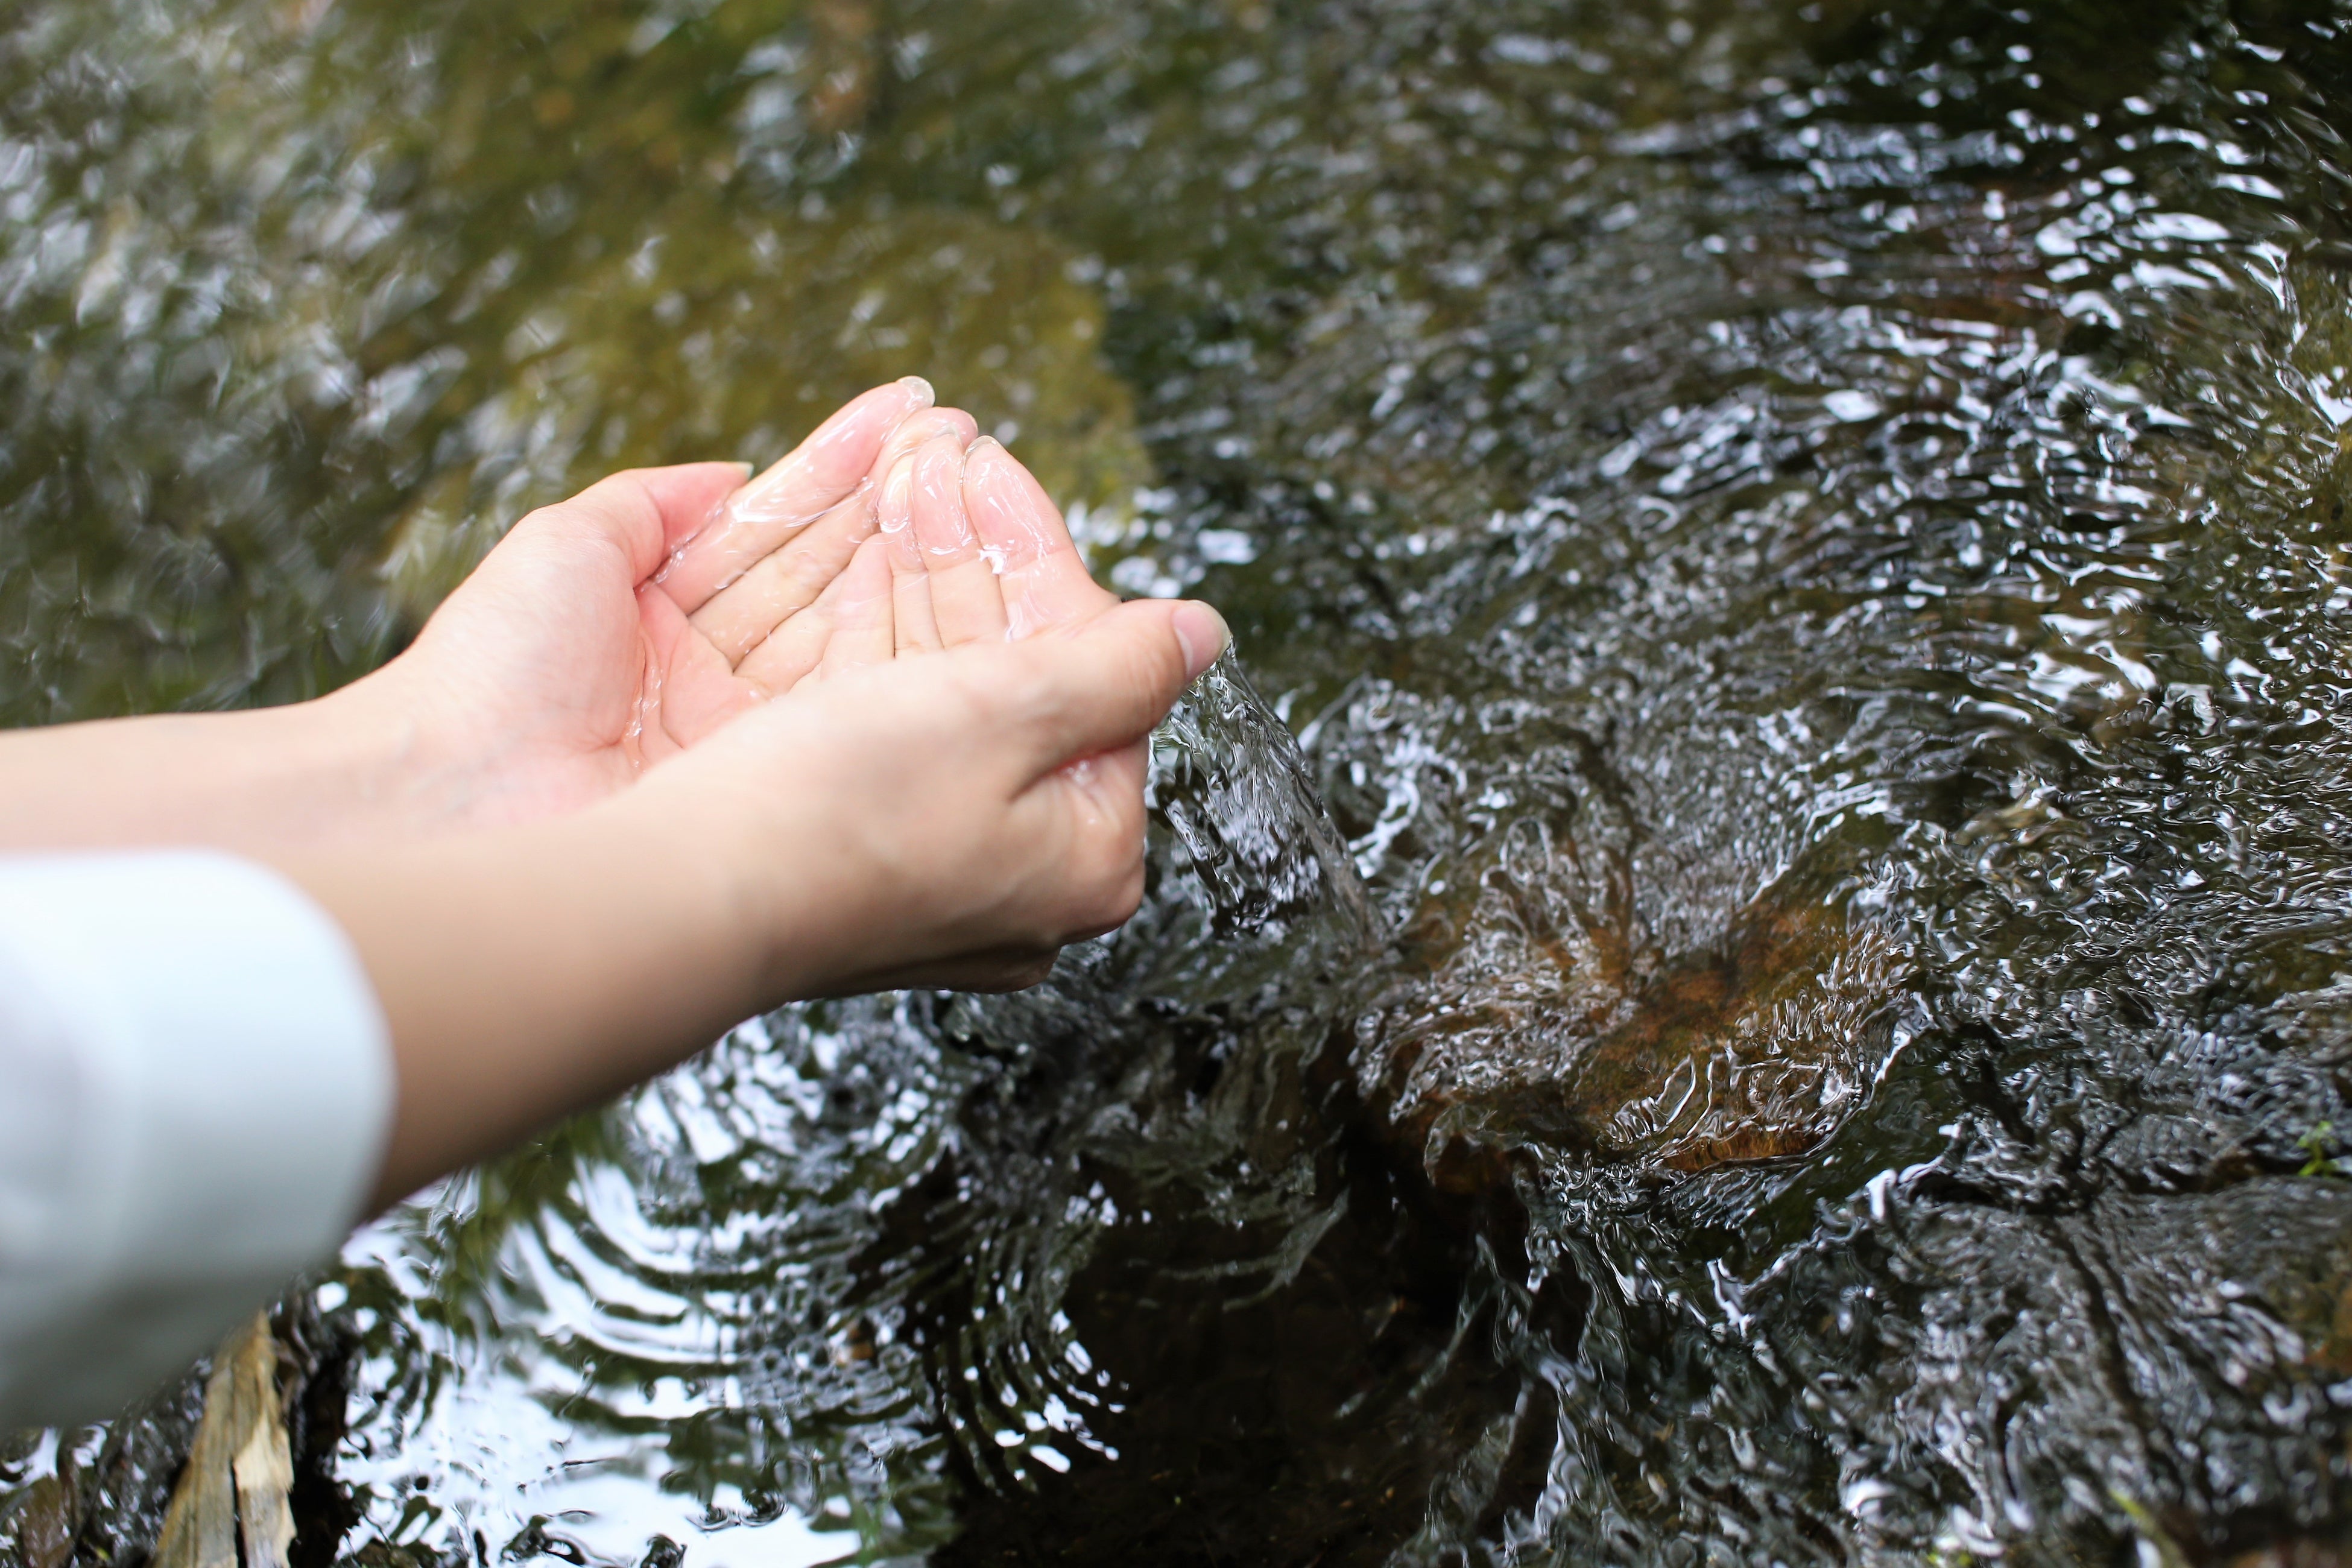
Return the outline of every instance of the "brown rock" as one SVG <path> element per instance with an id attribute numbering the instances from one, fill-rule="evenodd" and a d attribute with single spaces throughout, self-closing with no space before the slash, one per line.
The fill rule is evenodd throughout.
<path id="1" fill-rule="evenodd" d="M 1799 1155 L 1820 1143 L 1857 1101 L 1885 1055 L 1888 1014 L 1904 989 L 1907 968 L 1892 941 L 1847 917 L 1843 900 L 1821 877 L 1790 875 L 1752 900 L 1718 939 L 1674 955 L 1656 955 L 1616 934 L 1543 950 L 1563 973 L 1549 991 L 1506 1008 L 1430 1005 L 1366 1065 L 1367 1085 L 1402 1148 L 1418 1157 L 1442 1187 L 1462 1191 L 1496 1180 L 1510 1150 L 1534 1144 L 1695 1172 L 1728 1163 Z"/>

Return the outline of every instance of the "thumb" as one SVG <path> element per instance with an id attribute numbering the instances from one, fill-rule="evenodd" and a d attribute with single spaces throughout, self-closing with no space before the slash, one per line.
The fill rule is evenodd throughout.
<path id="1" fill-rule="evenodd" d="M 1205 604 L 1191 601 L 1139 600 L 1119 605 L 1067 636 L 1034 638 L 1007 650 L 1031 668 L 1015 686 L 1034 776 L 1042 776 L 1068 763 L 1119 748 L 1144 737 L 1167 713 L 1189 684 L 1207 669 L 1231 642 L 1223 618 Z"/>
<path id="2" fill-rule="evenodd" d="M 721 460 L 626 470 L 606 477 L 568 500 L 539 510 L 518 524 L 509 535 L 528 541 L 558 529 L 603 539 L 618 547 L 629 559 L 634 581 L 643 581 L 663 566 L 671 553 L 703 526 L 716 505 L 743 482 L 744 465 Z"/>

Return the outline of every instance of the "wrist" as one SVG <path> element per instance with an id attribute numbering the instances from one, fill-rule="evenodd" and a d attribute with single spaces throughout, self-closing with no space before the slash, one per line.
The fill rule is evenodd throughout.
<path id="1" fill-rule="evenodd" d="M 657 867 L 680 917 L 692 922 L 696 946 L 737 980 L 742 1003 L 735 1017 L 822 992 L 826 979 L 828 931 L 844 923 L 849 890 L 839 875 L 839 845 L 804 808 L 805 795 L 730 771 L 675 763 L 651 773 L 638 786 L 581 814 L 583 835 L 632 845 L 646 864 Z"/>
<path id="2" fill-rule="evenodd" d="M 479 773 L 497 749 L 495 737 L 467 738 L 453 732 L 445 716 L 464 707 L 460 701 L 438 697 L 399 659 L 353 683 L 302 707 L 312 710 L 321 752 L 334 759 L 338 792 L 369 833 L 436 834 L 490 825 L 498 819 L 478 810 Z"/>
<path id="3" fill-rule="evenodd" d="M 386 831 L 430 826 L 418 820 L 416 781 L 427 767 L 425 729 L 414 713 L 363 680 L 318 699 L 283 709 L 261 710 L 268 716 L 282 716 L 288 732 L 298 738 L 296 785 L 321 802 L 322 815 L 345 830 L 332 836 L 373 839 Z"/>

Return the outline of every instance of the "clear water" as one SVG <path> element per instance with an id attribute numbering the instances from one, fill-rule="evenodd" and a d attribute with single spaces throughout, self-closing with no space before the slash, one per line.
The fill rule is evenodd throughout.
<path id="1" fill-rule="evenodd" d="M 32 0 L 0 18 L 0 710 L 10 721 L 299 697 L 380 660 L 518 510 L 624 461 L 773 451 L 856 385 L 919 368 L 1067 496 L 1101 572 L 1130 592 L 1199 592 L 1227 609 L 1248 671 L 1220 670 L 1162 742 L 1153 891 L 1139 921 L 1021 998 L 890 997 L 776 1014 L 657 1085 L 371 1230 L 296 1317 L 348 1390 L 347 1432 L 313 1419 L 303 1553 L 405 1568 L 442 1560 L 1166 1563 L 2338 1563 L 2352 1528 L 2352 1185 L 2330 1163 L 2352 1127 L 2352 39 L 2337 5 L 2161 0 L 255 0 L 177 8 Z M 187 1391 L 108 1428 L 14 1444 L 0 1527 L 26 1559 L 68 1462 L 76 1562 L 128 1561 L 148 1536 Z"/>

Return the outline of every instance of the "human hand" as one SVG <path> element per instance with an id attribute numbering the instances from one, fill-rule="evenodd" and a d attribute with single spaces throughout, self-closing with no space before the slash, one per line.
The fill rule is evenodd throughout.
<path id="1" fill-rule="evenodd" d="M 471 773 L 467 784 L 495 784 L 488 820 L 518 820 L 612 793 L 646 765 L 677 755 L 768 698 L 908 656 L 1076 632 L 1119 603 L 1088 575 L 1060 511 L 1023 465 L 958 411 L 917 408 L 876 443 L 887 387 L 847 407 L 783 464 L 725 497 L 637 589 L 643 675 L 636 710 L 616 742 L 611 708 L 597 726 L 572 725 Z M 501 704 L 478 693 L 451 708 L 526 725 L 565 691 L 622 690 L 631 684 L 607 625 L 557 630 L 531 613 L 558 598 L 494 553 L 436 622 L 468 634 L 419 647 L 436 664 L 480 663 L 478 647 L 575 652 L 591 639 L 603 644 L 601 661 L 530 666 L 531 678 L 504 684 Z M 517 525 L 515 555 L 528 567 L 545 561 L 558 524 L 625 539 L 647 528 L 637 497 L 599 493 L 631 482 L 649 496 L 669 538 L 681 518 L 694 517 L 706 465 L 626 474 Z M 1060 943 L 1015 942 L 898 974 L 892 984 L 1003 990 L 1034 984 L 1051 968 Z M 1101 798 L 1139 801 L 1149 756 L 1140 739 L 1085 762 L 1083 772 Z M 879 446 L 867 475 L 844 485 L 856 457 Z M 608 563 L 602 573 L 606 600 L 616 574 Z"/>
<path id="2" fill-rule="evenodd" d="M 931 443 L 961 448 L 976 428 L 967 414 L 932 407 L 929 385 L 912 378 L 869 392 L 843 408 L 784 459 L 746 484 L 739 465 L 706 463 L 622 473 L 521 520 L 430 620 L 413 646 L 383 669 L 320 705 L 373 730 L 404 735 L 404 758 L 388 788 L 415 826 L 430 828 L 520 821 L 591 804 L 702 739 L 774 691 L 741 657 L 817 600 L 874 531 L 877 484 L 904 455 Z M 730 644 L 714 642 L 702 612 L 722 602 Z"/>
<path id="3" fill-rule="evenodd" d="M 379 1198 L 385 1202 L 676 1060 L 737 1019 L 789 999 L 915 984 L 1010 986 L 1034 982 L 1061 944 L 1115 927 L 1137 907 L 1145 874 L 1141 780 L 1103 762 L 1128 756 L 1225 643 L 1223 624 L 1204 605 L 1152 601 L 1119 606 L 1053 635 L 986 642 L 838 672 L 746 714 L 628 789 L 586 810 L 485 833 L 289 856 L 279 861 L 332 912 L 362 954 L 391 1024 L 401 1085 L 397 1120 Z"/>
<path id="4" fill-rule="evenodd" d="M 1228 640 L 1223 621 L 1204 605 L 1148 603 L 1120 606 L 1020 642 L 971 639 L 936 657 L 838 669 L 736 724 L 646 784 L 628 807 L 673 823 L 725 824 L 726 862 L 746 884 L 738 897 L 754 924 L 784 933 L 769 962 L 797 994 L 845 993 L 913 985 L 1010 990 L 1041 981 L 1062 945 L 1111 930 L 1131 915 L 1142 893 L 1145 852 L 1144 747 L 1150 731 Z"/>
<path id="5" fill-rule="evenodd" d="M 1075 546 L 1061 512 L 1024 467 L 992 438 L 969 442 L 943 430 L 917 441 L 912 421 L 876 468 L 882 477 L 875 504 L 876 532 L 861 537 L 836 529 L 825 545 L 788 564 L 781 552 L 704 599 L 689 621 L 734 667 L 737 677 L 779 695 L 814 677 L 839 674 L 907 655 L 1076 629 L 1118 604 L 1117 596 L 1094 583 Z M 838 574 L 818 589 L 811 567 L 834 566 Z"/>
<path id="6" fill-rule="evenodd" d="M 250 849 L 379 840 L 535 819 L 593 805 L 716 731 L 735 714 L 809 678 L 903 654 L 1078 626 L 1116 601 L 1088 580 L 1057 510 L 1001 446 L 977 443 L 969 415 L 931 406 L 929 385 L 911 378 L 856 399 L 784 460 L 747 484 L 738 465 L 709 463 L 624 473 L 522 520 L 435 615 L 411 647 L 378 672 L 314 702 L 225 714 L 159 715 L 0 736 L 0 788 L 18 808 L 0 826 L 0 846 L 50 848 L 178 842 Z"/>
<path id="7" fill-rule="evenodd" d="M 877 531 L 859 543 L 837 577 L 801 610 L 779 619 L 771 592 L 758 574 L 715 595 L 694 617 L 717 647 L 740 658 L 738 672 L 779 693 L 799 689 L 799 700 L 834 701 L 818 685 L 894 659 L 1079 633 L 1119 603 L 1087 574 L 1059 510 L 1022 464 L 991 438 L 966 444 L 945 433 L 915 445 L 887 465 L 877 504 Z M 843 990 L 918 985 L 966 990 L 1015 990 L 1042 981 L 1069 935 L 1033 933 L 844 978 Z M 1110 818 L 1133 825 L 1126 838 L 1139 885 L 1146 743 L 1139 735 L 1076 764 L 1071 773 Z M 980 747 L 987 740 L 956 725 L 964 714 L 907 713 L 900 722 L 941 725 L 941 738 Z M 939 802 L 900 799 L 901 823 L 942 829 L 950 822 Z M 952 879 L 935 877 L 896 896 L 934 902 Z M 1131 900 L 1110 919 L 1080 924 L 1088 936 L 1125 921 Z M 947 798 L 962 808 L 976 803 L 950 786 Z M 845 800 L 862 797 L 847 781 L 838 781 Z M 877 780 L 897 764 L 877 756 Z"/>

